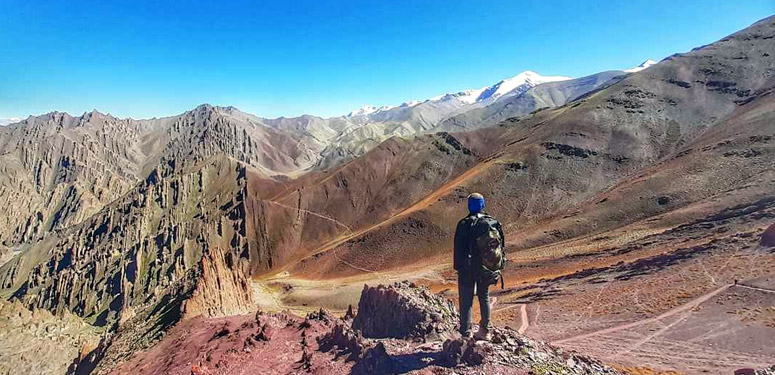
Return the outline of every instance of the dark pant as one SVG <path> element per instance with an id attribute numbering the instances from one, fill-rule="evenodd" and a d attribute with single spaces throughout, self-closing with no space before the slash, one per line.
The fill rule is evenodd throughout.
<path id="1" fill-rule="evenodd" d="M 490 316 L 489 293 L 488 289 L 489 285 L 476 281 L 477 278 L 469 272 L 461 272 L 458 276 L 459 308 L 460 312 L 460 333 L 464 335 L 469 332 L 469 328 L 471 324 L 471 318 L 475 288 L 480 307 L 481 319 L 479 325 L 481 329 L 489 329 Z"/>

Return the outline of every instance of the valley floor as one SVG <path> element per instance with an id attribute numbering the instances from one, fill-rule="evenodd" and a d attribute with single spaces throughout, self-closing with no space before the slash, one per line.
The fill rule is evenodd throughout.
<path id="1" fill-rule="evenodd" d="M 644 372 L 655 371 L 689 374 L 728 373 L 743 367 L 763 368 L 772 365 L 775 355 L 775 255 L 771 249 L 759 246 L 761 234 L 775 215 L 775 204 L 766 200 L 720 214 L 708 214 L 687 224 L 670 227 L 641 223 L 590 238 L 510 254 L 510 264 L 506 271 L 507 289 L 493 288 L 493 319 L 500 326 L 509 326 L 532 337 L 595 356 L 612 365 Z M 273 310 L 288 309 L 302 313 L 323 307 L 342 314 L 350 304 L 356 307 L 363 286 L 409 279 L 455 300 L 455 275 L 448 263 L 434 266 L 414 270 L 384 271 L 343 279 L 309 281 L 286 273 L 255 281 L 261 307 Z"/>

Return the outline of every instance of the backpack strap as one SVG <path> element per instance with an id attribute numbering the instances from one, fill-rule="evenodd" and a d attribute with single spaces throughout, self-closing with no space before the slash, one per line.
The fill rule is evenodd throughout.
<path id="1" fill-rule="evenodd" d="M 476 228 L 482 219 L 483 219 L 490 216 L 482 212 L 478 212 L 480 213 L 473 214 L 471 215 L 472 219 L 471 226 L 472 228 Z"/>

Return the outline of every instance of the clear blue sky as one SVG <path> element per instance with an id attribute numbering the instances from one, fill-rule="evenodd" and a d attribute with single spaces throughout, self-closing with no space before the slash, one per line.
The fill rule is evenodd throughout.
<path id="1" fill-rule="evenodd" d="M 411 1 L 386 0 L 378 1 L 293 0 L 267 1 L 86 1 L 0 0 L 0 118 L 19 117 L 56 110 L 79 114 L 94 108 L 123 117 L 143 118 L 177 114 L 203 103 L 233 106 L 264 117 L 291 116 L 306 113 L 325 116 L 340 115 L 366 104 L 381 105 L 431 97 L 443 93 L 488 85 L 528 69 L 547 75 L 583 76 L 597 71 L 633 67 L 647 58 L 658 59 L 715 41 L 775 12 L 773 0 L 570 1 L 443 0 Z"/>

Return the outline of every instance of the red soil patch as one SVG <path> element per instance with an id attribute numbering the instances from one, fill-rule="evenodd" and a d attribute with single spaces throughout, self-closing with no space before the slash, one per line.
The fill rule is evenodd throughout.
<path id="1" fill-rule="evenodd" d="M 306 319 L 282 313 L 261 315 L 258 319 L 252 315 L 245 315 L 207 319 L 199 317 L 183 321 L 172 329 L 164 339 L 148 351 L 137 354 L 130 360 L 114 370 L 112 374 L 190 374 L 194 372 L 204 375 L 221 374 L 293 373 L 302 372 L 313 374 L 349 374 L 352 364 L 333 360 L 335 355 L 319 352 L 317 338 L 330 331 L 330 322 L 325 319 Z"/>

